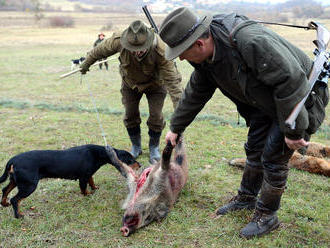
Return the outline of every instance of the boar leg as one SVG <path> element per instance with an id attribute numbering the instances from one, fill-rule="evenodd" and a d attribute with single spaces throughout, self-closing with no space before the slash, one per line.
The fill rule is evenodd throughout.
<path id="1" fill-rule="evenodd" d="M 161 168 L 164 170 L 168 170 L 170 166 L 168 165 L 170 165 L 170 161 L 173 148 L 173 147 L 170 142 L 168 142 L 163 151 L 162 154 Z"/>
<path id="2" fill-rule="evenodd" d="M 136 179 L 136 176 L 132 168 L 127 165 L 120 160 L 118 158 L 114 150 L 111 146 L 107 146 L 106 149 L 107 154 L 112 164 L 117 168 L 118 168 L 122 175 L 130 181 Z"/>

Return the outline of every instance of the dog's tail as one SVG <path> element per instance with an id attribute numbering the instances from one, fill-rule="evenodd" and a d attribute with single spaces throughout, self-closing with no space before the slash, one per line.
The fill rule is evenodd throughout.
<path id="1" fill-rule="evenodd" d="M 8 178 L 10 167 L 10 165 L 12 165 L 11 161 L 7 161 L 9 162 L 7 163 L 3 174 L 0 178 L 0 183 L 3 183 Z"/>

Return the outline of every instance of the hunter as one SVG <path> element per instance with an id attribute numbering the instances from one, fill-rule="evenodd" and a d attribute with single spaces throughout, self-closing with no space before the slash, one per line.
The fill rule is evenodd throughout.
<path id="1" fill-rule="evenodd" d="M 254 209 L 254 215 L 251 221 L 239 232 L 242 237 L 249 238 L 266 234 L 279 227 L 279 221 L 276 213 L 280 206 L 281 197 L 285 189 L 288 176 L 288 161 L 295 150 L 307 146 L 311 134 L 315 132 L 324 118 L 323 114 L 315 115 L 310 114 L 314 103 L 311 96 L 296 119 L 296 128 L 293 130 L 285 126 L 285 121 L 295 106 L 308 92 L 308 77 L 313 65 L 312 60 L 298 48 L 268 28 L 243 16 L 235 14 L 221 14 L 213 16 L 198 16 L 183 6 L 175 10 L 166 16 L 160 27 L 160 36 L 167 45 L 165 49 L 165 58 L 171 60 L 178 57 L 182 60 L 187 60 L 194 68 L 193 72 L 170 122 L 170 130 L 167 134 L 165 139 L 174 145 L 178 134 L 182 134 L 209 100 L 217 89 L 234 102 L 240 115 L 244 117 L 249 128 L 245 148 L 247 159 L 238 194 L 227 204 L 217 209 L 216 214 L 218 216 L 243 209 Z M 323 110 L 327 102 L 326 94 L 321 90 L 313 92 L 320 95 Z"/>
<path id="2" fill-rule="evenodd" d="M 149 129 L 148 133 L 150 137 L 149 142 L 149 157 L 150 164 L 160 160 L 159 146 L 159 142 L 162 131 L 165 127 L 165 123 L 162 111 L 165 98 L 168 92 L 175 108 L 181 96 L 183 89 L 181 82 L 181 75 L 178 71 L 174 63 L 165 59 L 164 55 L 165 51 L 165 44 L 153 30 L 149 28 L 140 20 L 136 20 L 130 24 L 128 28 L 121 33 L 115 33 L 109 38 L 105 40 L 87 53 L 86 59 L 81 66 L 81 73 L 84 74 L 88 71 L 90 66 L 99 59 L 106 58 L 119 52 L 119 60 L 120 64 L 119 68 L 122 81 L 121 86 L 122 102 L 125 109 L 124 120 L 123 120 L 132 144 L 131 154 L 136 158 L 142 153 L 141 140 L 141 131 L 140 127 L 141 121 L 139 106 L 141 98 L 145 93 L 149 107 L 149 116 L 147 121 L 147 125 Z"/>
<path id="3" fill-rule="evenodd" d="M 93 47 L 95 47 L 103 41 L 105 37 L 105 34 L 103 33 L 99 33 L 98 35 L 98 39 L 94 42 Z M 99 69 L 102 70 L 102 64 L 104 64 L 107 71 L 108 69 L 108 63 L 106 60 L 104 63 L 100 63 L 99 65 Z M 103 59 L 99 60 L 99 61 L 103 61 L 101 60 Z"/>

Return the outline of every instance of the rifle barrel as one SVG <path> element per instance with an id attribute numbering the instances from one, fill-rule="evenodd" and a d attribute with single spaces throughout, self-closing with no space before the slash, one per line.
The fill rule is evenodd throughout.
<path id="1" fill-rule="evenodd" d="M 152 27 L 155 31 L 155 33 L 158 33 L 158 29 L 157 26 L 154 21 L 146 5 L 145 4 L 142 8 L 148 20 Z"/>

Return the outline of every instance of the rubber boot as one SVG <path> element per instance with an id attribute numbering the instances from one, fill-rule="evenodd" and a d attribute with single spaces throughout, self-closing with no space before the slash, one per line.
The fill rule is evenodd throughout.
<path id="1" fill-rule="evenodd" d="M 131 128 L 127 128 L 127 132 L 128 132 L 132 145 L 130 154 L 131 153 L 135 159 L 140 155 L 142 154 L 141 141 L 141 131 L 139 126 L 137 127 Z"/>
<path id="2" fill-rule="evenodd" d="M 159 161 L 160 159 L 159 144 L 160 140 L 161 132 L 156 132 L 150 129 L 148 133 L 150 138 L 149 143 L 149 151 L 150 155 L 149 162 L 152 164 Z"/>
<path id="3" fill-rule="evenodd" d="M 280 206 L 280 200 L 286 186 L 280 187 L 274 187 L 272 186 L 264 180 L 262 186 L 260 194 L 260 198 L 258 200 L 256 208 L 254 215 L 252 219 L 240 232 L 240 236 L 248 239 L 253 237 L 260 236 L 266 234 L 279 227 L 280 224 L 276 212 Z"/>
<path id="4" fill-rule="evenodd" d="M 231 199 L 229 203 L 221 207 L 216 211 L 216 215 L 224 215 L 232 211 L 236 211 L 244 209 L 255 209 L 257 198 L 257 196 L 261 186 L 263 178 L 263 167 L 254 167 L 250 166 L 251 162 L 247 161 L 245 166 L 243 175 L 240 187 L 236 196 Z"/>

